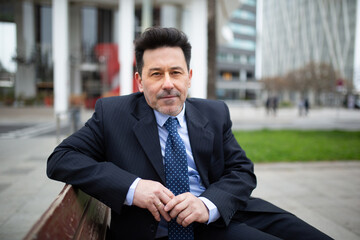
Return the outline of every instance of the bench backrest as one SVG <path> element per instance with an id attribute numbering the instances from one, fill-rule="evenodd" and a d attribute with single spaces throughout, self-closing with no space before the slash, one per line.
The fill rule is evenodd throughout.
<path id="1" fill-rule="evenodd" d="M 65 185 L 65 186 L 59 195 L 28 233 L 24 239 L 26 240 L 43 239 L 49 239 L 54 240 L 58 239 L 65 240 L 75 239 L 98 240 L 104 240 L 106 235 L 106 231 L 108 224 L 110 214 L 107 206 L 78 189 L 75 188 L 70 185 Z"/>

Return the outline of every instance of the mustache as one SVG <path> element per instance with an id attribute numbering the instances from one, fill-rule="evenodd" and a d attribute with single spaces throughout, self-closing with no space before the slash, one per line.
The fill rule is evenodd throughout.
<path id="1" fill-rule="evenodd" d="M 164 90 L 157 94 L 157 97 L 158 99 L 170 96 L 173 96 L 180 97 L 181 93 L 180 95 L 180 92 L 174 89 L 170 90 Z"/>

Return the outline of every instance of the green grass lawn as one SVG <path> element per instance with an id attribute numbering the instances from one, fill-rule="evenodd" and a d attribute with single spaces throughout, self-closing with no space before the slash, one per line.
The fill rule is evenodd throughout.
<path id="1" fill-rule="evenodd" d="M 247 156 L 254 162 L 282 162 L 336 160 L 360 160 L 360 131 L 355 132 L 339 131 L 312 131 L 290 130 L 258 130 L 256 131 L 234 131 L 235 136 L 241 146 L 246 152 Z"/>

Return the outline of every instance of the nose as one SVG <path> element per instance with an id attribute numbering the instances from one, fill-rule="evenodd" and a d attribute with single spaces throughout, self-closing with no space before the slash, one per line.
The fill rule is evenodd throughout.
<path id="1" fill-rule="evenodd" d="M 167 72 L 164 76 L 163 88 L 166 89 L 170 89 L 174 88 L 173 82 L 169 74 Z"/>

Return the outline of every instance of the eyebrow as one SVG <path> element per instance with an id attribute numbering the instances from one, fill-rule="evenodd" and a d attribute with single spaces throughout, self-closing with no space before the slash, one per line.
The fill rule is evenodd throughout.
<path id="1" fill-rule="evenodd" d="M 184 71 L 184 69 L 182 67 L 178 66 L 173 66 L 175 67 L 170 67 L 170 70 L 180 70 Z M 159 67 L 153 67 L 155 68 L 150 68 L 149 71 L 160 71 L 163 69 Z"/>

